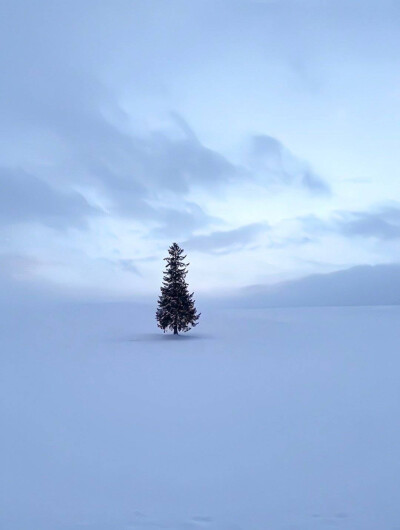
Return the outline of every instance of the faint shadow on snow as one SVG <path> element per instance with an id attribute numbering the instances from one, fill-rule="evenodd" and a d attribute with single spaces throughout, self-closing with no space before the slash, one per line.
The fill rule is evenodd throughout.
<path id="1" fill-rule="evenodd" d="M 206 334 L 182 334 L 176 335 L 172 334 L 152 333 L 142 333 L 119 339 L 124 342 L 137 342 L 170 341 L 182 341 L 182 342 L 194 340 L 209 340 L 213 338 L 213 336 Z"/>

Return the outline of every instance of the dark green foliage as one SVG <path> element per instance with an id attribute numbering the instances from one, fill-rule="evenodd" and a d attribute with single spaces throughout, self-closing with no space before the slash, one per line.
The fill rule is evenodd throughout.
<path id="1" fill-rule="evenodd" d="M 188 285 L 185 279 L 187 274 L 187 268 L 189 264 L 184 262 L 186 255 L 183 255 L 183 251 L 177 243 L 173 243 L 168 250 L 170 256 L 163 259 L 168 263 L 163 278 L 163 283 L 161 287 L 161 294 L 158 301 L 158 308 L 156 314 L 156 318 L 158 326 L 165 331 L 169 329 L 174 331 L 175 335 L 180 331 L 187 331 L 198 324 L 200 314 L 198 314 L 194 304 L 193 293 L 189 294 Z"/>

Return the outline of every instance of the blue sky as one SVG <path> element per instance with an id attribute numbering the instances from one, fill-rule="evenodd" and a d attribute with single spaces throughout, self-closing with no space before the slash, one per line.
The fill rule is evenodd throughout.
<path id="1" fill-rule="evenodd" d="M 46 284 L 70 291 L 116 294 L 143 293 L 158 290 L 165 252 L 172 240 L 185 246 L 191 261 L 190 283 L 198 290 L 230 289 L 253 284 L 268 283 L 365 264 L 397 263 L 400 257 L 400 3 L 393 1 L 253 1 L 249 0 L 123 1 L 29 1 L 3 1 L 0 19 L 0 113 L 0 257 L 2 281 Z"/>

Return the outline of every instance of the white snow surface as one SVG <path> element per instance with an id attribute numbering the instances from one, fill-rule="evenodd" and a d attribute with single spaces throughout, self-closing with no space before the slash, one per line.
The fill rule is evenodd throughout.
<path id="1" fill-rule="evenodd" d="M 156 529 L 199 530 L 312 530 L 330 527 L 342 530 L 400 530 L 400 307 L 371 307 L 271 309 L 235 309 L 199 307 L 203 313 L 198 328 L 178 338 L 164 334 L 155 327 L 154 307 L 127 303 L 31 304 L 3 307 L 1 322 L 1 416 L 0 529 L 8 530 L 146 530 Z"/>

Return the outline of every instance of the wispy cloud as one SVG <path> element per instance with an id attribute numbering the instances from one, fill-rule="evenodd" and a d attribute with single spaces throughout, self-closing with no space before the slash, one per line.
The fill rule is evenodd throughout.
<path id="1" fill-rule="evenodd" d="M 243 226 L 236 229 L 225 231 L 215 231 L 207 235 L 201 235 L 195 236 L 183 243 L 184 247 L 189 249 L 207 253 L 230 253 L 241 249 L 253 241 L 258 235 L 267 231 L 269 227 L 266 223 L 255 223 Z"/>
<path id="2" fill-rule="evenodd" d="M 347 237 L 370 237 L 385 240 L 391 240 L 400 238 L 400 207 L 389 206 L 391 207 L 382 207 L 376 210 L 368 211 L 340 212 L 337 217 L 334 223 L 336 228 L 339 232 Z"/>
<path id="3" fill-rule="evenodd" d="M 394 240 L 400 238 L 400 206 L 394 205 L 386 206 L 373 206 L 369 210 L 361 211 L 350 211 L 342 210 L 334 212 L 331 217 L 325 220 L 313 215 L 302 217 L 299 220 L 304 230 L 311 234 L 319 234 L 334 233 L 342 235 L 348 238 L 373 238 L 384 241 Z"/>
<path id="4" fill-rule="evenodd" d="M 76 192 L 57 189 L 46 182 L 34 176 L 23 171 L 0 168 L 0 223 L 4 225 L 23 223 L 41 223 L 56 228 L 65 228 L 71 226 L 81 228 L 85 226 L 88 218 L 102 213 L 99 209 L 89 205 L 83 196 Z"/>
<path id="5" fill-rule="evenodd" d="M 249 161 L 250 167 L 259 177 L 265 185 L 288 186 L 292 186 L 303 188 L 309 192 L 316 195 L 329 195 L 331 192 L 330 187 L 324 179 L 318 175 L 310 168 L 308 164 L 294 155 L 277 139 L 267 135 L 256 135 L 251 138 L 249 156 Z"/>

